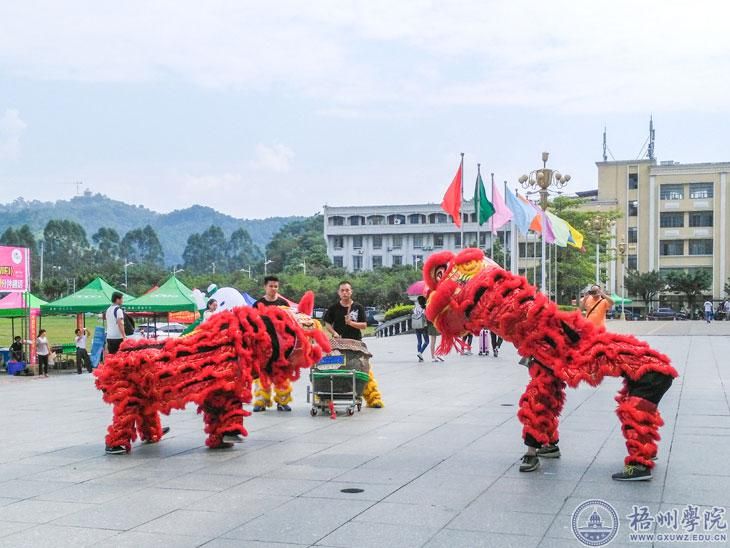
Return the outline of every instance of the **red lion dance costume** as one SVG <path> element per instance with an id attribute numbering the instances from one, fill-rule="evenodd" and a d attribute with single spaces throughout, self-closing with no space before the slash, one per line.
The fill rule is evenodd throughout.
<path id="1" fill-rule="evenodd" d="M 114 415 L 106 439 L 107 447 L 123 446 L 129 452 L 138 434 L 143 441 L 157 442 L 163 434 L 158 413 L 169 414 L 172 409 L 183 409 L 190 401 L 198 404 L 198 413 L 203 413 L 208 448 L 224 447 L 222 439 L 225 434 L 248 435 L 242 420 L 251 413 L 242 408 L 242 404 L 252 402 L 251 384 L 255 378 L 262 378 L 275 386 L 282 386 L 299 378 L 301 368 L 307 368 L 320 360 L 323 353 L 330 351 L 329 339 L 311 318 L 313 294 L 309 291 L 303 298 L 297 314 L 279 308 L 255 309 L 248 307 L 239 307 L 216 314 L 189 335 L 160 342 L 129 340 L 123 343 L 118 353 L 108 356 L 104 364 L 95 371 L 97 387 L 103 392 L 103 399 L 114 406 Z"/>
<path id="2" fill-rule="evenodd" d="M 678 374 L 667 357 L 632 336 L 610 333 L 585 320 L 578 312 L 565 313 L 523 278 L 506 271 L 490 260 L 478 249 L 466 249 L 456 255 L 448 251 L 432 254 L 424 264 L 424 280 L 430 290 L 426 314 L 444 337 L 438 352 L 446 353 L 455 345 L 461 344 L 460 337 L 467 333 L 477 333 L 484 327 L 514 344 L 521 355 L 531 357 L 530 382 L 520 400 L 518 416 L 522 424 L 525 444 L 539 453 L 545 446 L 557 448 L 559 416 L 564 405 L 566 384 L 575 388 L 582 380 L 596 387 L 605 376 L 624 377 L 624 386 L 617 396 L 617 411 L 628 450 L 624 472 L 613 475 L 616 480 L 650 479 L 657 451 L 658 429 L 663 423 L 656 405 Z"/>

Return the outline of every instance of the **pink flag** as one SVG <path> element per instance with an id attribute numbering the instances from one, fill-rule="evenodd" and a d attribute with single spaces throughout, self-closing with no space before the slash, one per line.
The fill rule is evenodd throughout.
<path id="1" fill-rule="evenodd" d="M 495 212 L 491 219 L 491 229 L 493 234 L 495 234 L 499 228 L 503 227 L 508 222 L 512 219 L 513 215 L 512 211 L 507 206 L 502 196 L 492 181 L 492 202 Z"/>

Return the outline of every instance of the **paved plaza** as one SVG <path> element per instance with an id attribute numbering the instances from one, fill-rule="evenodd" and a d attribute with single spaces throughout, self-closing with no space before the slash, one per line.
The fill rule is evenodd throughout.
<path id="1" fill-rule="evenodd" d="M 678 322 L 610 322 L 608 328 L 634 332 L 671 357 L 681 375 L 660 405 L 665 421 L 653 482 L 616 483 L 609 476 L 621 468 L 625 452 L 613 401 L 620 380 L 608 379 L 598 388 L 569 389 L 561 426 L 562 459 L 544 460 L 536 473 L 519 473 L 518 465 L 523 449 L 515 405 L 529 378 L 513 347 L 505 342 L 500 358 L 450 355 L 444 364 L 416 363 L 414 335 L 368 341 L 386 407 L 334 419 L 310 416 L 304 379 L 295 385 L 293 413 L 264 412 L 247 418 L 248 440 L 231 450 L 207 451 L 202 419 L 192 407 L 162 420 L 173 429 L 159 445 L 135 445 L 130 455 L 105 456 L 103 439 L 111 414 L 88 374 L 62 373 L 48 379 L 3 377 L 0 381 L 0 413 L 3 434 L 0 446 L 0 546 L 83 546 L 276 547 L 302 546 L 411 547 L 553 547 L 580 546 L 571 529 L 571 513 L 586 499 L 603 499 L 616 509 L 620 527 L 610 546 L 709 546 L 713 543 L 630 542 L 629 513 L 644 506 L 652 517 L 696 505 L 701 516 L 715 507 L 730 507 L 730 469 L 724 465 L 730 446 L 730 323 Z M 672 529 L 644 521 L 648 532 Z"/>

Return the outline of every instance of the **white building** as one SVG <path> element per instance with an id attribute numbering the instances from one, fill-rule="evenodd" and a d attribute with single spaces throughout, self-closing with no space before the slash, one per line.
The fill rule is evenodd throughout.
<path id="1" fill-rule="evenodd" d="M 454 223 L 452 218 L 443 211 L 439 204 L 408 204 L 404 205 L 365 206 L 324 206 L 324 234 L 327 245 L 327 252 L 334 265 L 350 271 L 371 270 L 375 268 L 408 265 L 420 268 L 427 256 L 434 252 L 445 250 L 459 251 L 462 247 L 461 236 L 462 232 Z M 480 227 L 476 222 L 476 215 L 472 202 L 465 202 L 462 214 L 465 220 L 463 228 L 465 247 L 475 246 L 479 232 L 479 245 L 484 249 L 490 246 L 489 222 Z M 505 235 L 501 229 L 495 236 L 505 243 Z M 506 229 L 507 246 L 509 246 L 509 225 Z"/>

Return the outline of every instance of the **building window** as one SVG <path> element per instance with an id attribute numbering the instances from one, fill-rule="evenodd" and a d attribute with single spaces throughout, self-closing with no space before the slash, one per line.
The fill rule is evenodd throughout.
<path id="1" fill-rule="evenodd" d="M 660 200 L 682 200 L 684 196 L 684 188 L 682 184 L 661 184 L 660 187 Z"/>
<path id="2" fill-rule="evenodd" d="M 385 222 L 385 217 L 381 215 L 373 215 L 369 217 L 367 221 L 369 225 L 383 225 Z"/>
<path id="3" fill-rule="evenodd" d="M 329 218 L 329 224 L 333 226 L 343 226 L 344 224 L 344 217 L 338 216 L 333 216 Z"/>
<path id="4" fill-rule="evenodd" d="M 373 269 L 380 268 L 384 265 L 383 264 L 382 256 L 377 255 L 372 257 L 372 267 Z"/>
<path id="5" fill-rule="evenodd" d="M 392 248 L 395 249 L 400 249 L 402 246 L 402 236 L 398 235 L 392 237 Z"/>
<path id="6" fill-rule="evenodd" d="M 464 240 L 467 245 L 471 247 L 477 247 L 477 237 L 476 233 L 465 233 L 464 236 Z"/>
<path id="7" fill-rule="evenodd" d="M 353 248 L 356 249 L 361 249 L 362 247 L 363 241 L 363 237 L 361 236 L 353 236 Z"/>
<path id="8" fill-rule="evenodd" d="M 437 248 L 443 248 L 444 242 L 444 238 L 443 234 L 434 234 L 433 237 L 434 247 Z"/>
<path id="9" fill-rule="evenodd" d="M 479 246 L 481 247 L 485 247 L 486 245 L 486 241 L 487 233 L 485 232 L 480 232 L 479 237 Z"/>
<path id="10" fill-rule="evenodd" d="M 353 271 L 358 271 L 362 270 L 362 256 L 360 255 L 353 255 L 352 259 L 353 267 Z"/>
<path id="11" fill-rule="evenodd" d="M 434 224 L 444 224 L 448 222 L 448 218 L 446 214 L 442 213 L 433 213 L 428 216 L 429 222 L 429 223 Z"/>
<path id="12" fill-rule="evenodd" d="M 455 245 L 456 247 L 460 247 L 461 245 L 461 233 L 456 233 L 454 236 L 455 241 Z"/>
<path id="13" fill-rule="evenodd" d="M 713 198 L 713 194 L 714 190 L 713 183 L 691 183 L 689 186 L 689 197 L 692 199 L 706 199 Z"/>
<path id="14" fill-rule="evenodd" d="M 425 215 L 421 214 L 413 214 L 409 215 L 408 220 L 409 224 L 424 224 L 426 223 L 426 219 Z"/>
<path id="15" fill-rule="evenodd" d="M 365 219 L 363 216 L 353 215 L 355 216 L 350 216 L 349 220 L 349 224 L 352 226 L 357 226 L 364 225 L 365 223 Z"/>
<path id="16" fill-rule="evenodd" d="M 629 255 L 628 254 L 627 268 L 631 270 L 637 270 L 638 261 L 637 260 L 637 255 L 633 254 Z"/>
<path id="17" fill-rule="evenodd" d="M 398 255 L 393 255 L 392 258 L 392 266 L 401 266 L 402 264 L 402 256 Z"/>
<path id="18" fill-rule="evenodd" d="M 638 202 L 636 201 L 631 201 L 633 202 L 629 202 L 628 213 L 629 217 L 634 217 L 638 215 Z"/>
<path id="19" fill-rule="evenodd" d="M 342 268 L 343 266 L 343 257 L 341 256 L 334 256 L 333 259 L 333 264 L 335 267 Z"/>
<path id="20" fill-rule="evenodd" d="M 660 212 L 660 227 L 665 228 L 679 228 L 684 226 L 684 213 L 670 212 Z"/>
<path id="21" fill-rule="evenodd" d="M 713 255 L 713 239 L 697 239 L 695 240 L 689 240 L 689 255 Z"/>
<path id="22" fill-rule="evenodd" d="M 381 249 L 382 247 L 382 236 L 378 235 L 372 237 L 372 243 L 373 249 Z"/>
<path id="23" fill-rule="evenodd" d="M 333 247 L 338 250 L 343 249 L 344 245 L 344 238 L 341 236 L 335 236 L 337 237 L 333 237 Z"/>
<path id="24" fill-rule="evenodd" d="M 389 224 L 393 225 L 394 224 L 396 225 L 405 224 L 405 220 L 406 220 L 404 215 L 389 215 L 387 219 Z"/>
<path id="25" fill-rule="evenodd" d="M 638 228 L 636 227 L 629 227 L 628 230 L 628 243 L 637 243 L 637 238 Z"/>
<path id="26" fill-rule="evenodd" d="M 660 255 L 665 256 L 669 256 L 684 255 L 684 240 L 660 240 Z"/>
<path id="27" fill-rule="evenodd" d="M 630 173 L 628 176 L 628 188 L 631 190 L 638 189 L 638 173 Z"/>
<path id="28" fill-rule="evenodd" d="M 713 211 L 701 211 L 699 212 L 689 212 L 689 227 L 713 227 Z"/>
<path id="29" fill-rule="evenodd" d="M 419 249 L 423 247 L 423 236 L 421 235 L 414 235 L 413 238 L 413 247 L 417 249 Z"/>

